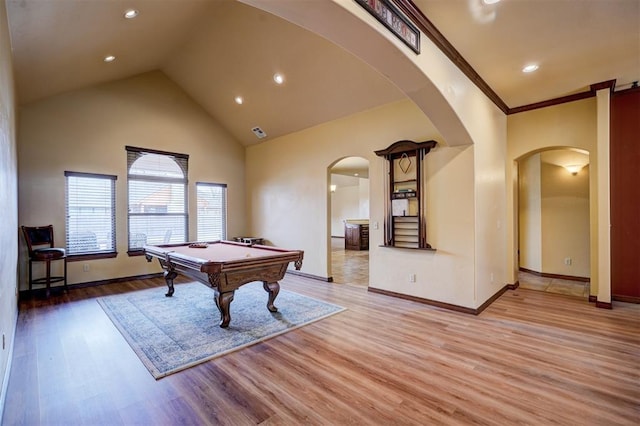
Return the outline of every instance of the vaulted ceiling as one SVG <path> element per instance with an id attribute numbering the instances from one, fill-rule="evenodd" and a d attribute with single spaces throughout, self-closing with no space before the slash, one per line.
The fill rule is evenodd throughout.
<path id="1" fill-rule="evenodd" d="M 407 97 L 393 83 L 356 57 L 309 31 L 235 0 L 6 0 L 9 21 L 19 104 L 25 104 L 63 92 L 131 76 L 153 70 L 161 70 L 181 87 L 244 145 L 250 145 Z M 640 78 L 640 2 L 636 0 L 505 0 L 489 6 L 481 0 L 414 0 L 415 4 L 497 95 L 511 108 L 585 91 L 591 84 L 615 79 L 617 89 L 629 87 Z M 535 62 L 540 68 L 535 73 L 523 74 L 522 67 Z M 125 19 L 122 14 L 132 7 L 140 12 L 136 19 Z M 258 125 L 268 137 L 260 141 L 251 130 Z M 285 84 L 278 85 L 273 82 L 274 73 L 283 73 Z M 107 63 L 102 60 L 107 55 L 115 55 L 117 60 Z M 236 95 L 245 98 L 242 106 L 233 102 Z"/>

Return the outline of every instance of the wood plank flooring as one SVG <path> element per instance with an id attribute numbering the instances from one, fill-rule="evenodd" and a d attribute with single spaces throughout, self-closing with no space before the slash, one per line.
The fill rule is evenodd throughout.
<path id="1" fill-rule="evenodd" d="M 192 424 L 263 425 L 368 425 L 485 424 L 636 425 L 640 417 L 640 305 L 613 302 L 613 310 L 599 309 L 577 298 L 523 289 L 508 291 L 477 317 L 369 292 L 365 288 L 313 280 L 289 274 L 281 283 L 283 288 L 344 306 L 346 311 L 288 333 L 156 381 L 151 376 L 95 301 L 99 296 L 163 285 L 163 279 L 139 280 L 70 291 L 46 301 L 21 302 L 3 425 L 187 425 Z"/>

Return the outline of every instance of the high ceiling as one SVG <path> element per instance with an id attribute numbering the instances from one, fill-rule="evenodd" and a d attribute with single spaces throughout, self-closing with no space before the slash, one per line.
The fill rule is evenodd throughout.
<path id="1" fill-rule="evenodd" d="M 405 98 L 404 94 L 378 72 L 342 49 L 303 29 L 274 16 L 233 0 L 6 0 L 19 102 L 25 104 L 63 92 L 161 69 L 244 145 L 250 145 Z M 487 6 L 480 0 L 413 0 L 418 7 L 508 106 L 512 108 L 587 90 L 590 84 L 616 79 L 618 88 L 625 88 L 640 79 L 640 0 L 506 0 Z M 539 63 L 540 69 L 533 74 L 522 74 L 522 67 L 531 62 Z M 131 7 L 141 12 L 134 20 L 123 19 L 123 12 Z M 273 83 L 273 74 L 281 72 L 287 80 L 280 86 Z M 260 141 L 251 130 L 258 125 L 268 137 Z M 103 57 L 110 54 L 117 56 L 115 61 L 105 64 Z M 245 97 L 242 106 L 233 102 L 237 95 Z"/>

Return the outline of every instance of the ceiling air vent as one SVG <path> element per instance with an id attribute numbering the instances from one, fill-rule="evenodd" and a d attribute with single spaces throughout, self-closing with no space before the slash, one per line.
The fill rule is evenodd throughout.
<path id="1" fill-rule="evenodd" d="M 254 127 L 253 129 L 252 127 L 252 132 L 260 139 L 264 138 L 268 135 L 259 127 Z"/>

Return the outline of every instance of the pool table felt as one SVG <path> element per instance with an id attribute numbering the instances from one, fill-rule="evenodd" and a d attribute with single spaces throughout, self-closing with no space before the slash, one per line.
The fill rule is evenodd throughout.
<path id="1" fill-rule="evenodd" d="M 278 256 L 295 253 L 299 251 L 291 250 L 276 249 L 265 246 L 262 249 L 261 246 L 249 246 L 237 244 L 219 243 L 211 243 L 205 248 L 197 248 L 186 245 L 181 245 L 169 247 L 156 246 L 162 249 L 166 253 L 171 253 L 180 255 L 202 263 L 223 263 L 243 260 L 249 258 L 256 258 Z"/>

